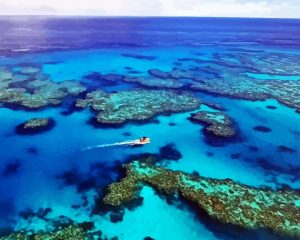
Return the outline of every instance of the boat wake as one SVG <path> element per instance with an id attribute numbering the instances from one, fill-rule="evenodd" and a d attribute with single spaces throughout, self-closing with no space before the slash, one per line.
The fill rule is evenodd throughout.
<path id="1" fill-rule="evenodd" d="M 139 139 L 135 139 L 137 140 L 131 140 L 119 142 L 108 144 L 101 144 L 93 146 L 87 147 L 81 150 L 84 151 L 91 150 L 99 148 L 113 147 L 116 146 L 130 146 L 139 144 Z"/>

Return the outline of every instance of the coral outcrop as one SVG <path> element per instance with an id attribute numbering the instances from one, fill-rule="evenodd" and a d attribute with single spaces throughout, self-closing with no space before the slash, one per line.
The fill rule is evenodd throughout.
<path id="1" fill-rule="evenodd" d="M 203 111 L 199 111 L 199 112 L 191 114 L 191 119 L 193 122 L 200 123 L 205 125 L 205 133 L 207 134 L 211 134 L 217 137 L 227 138 L 232 137 L 236 135 L 235 127 L 234 129 L 233 123 L 229 116 L 224 112 L 215 112 Z"/>
<path id="2" fill-rule="evenodd" d="M 136 83 L 140 84 L 144 86 L 154 87 L 161 88 L 175 88 L 173 89 L 179 88 L 183 86 L 184 85 L 175 79 L 169 78 L 163 78 L 145 77 L 137 77 L 127 76 L 122 79 L 126 82 L 132 83 Z"/>
<path id="3" fill-rule="evenodd" d="M 76 105 L 78 107 L 83 107 L 91 106 L 92 109 L 98 113 L 96 119 L 98 123 L 105 124 L 121 124 L 127 121 L 132 120 L 137 121 L 150 119 L 151 118 L 158 114 L 181 112 L 194 110 L 199 107 L 199 100 L 189 93 L 186 92 L 180 93 L 168 90 L 141 90 L 123 91 L 116 93 L 107 94 L 102 91 L 98 90 L 93 92 L 88 93 L 85 99 L 78 99 Z"/>
<path id="4" fill-rule="evenodd" d="M 1 238 L 1 240 L 85 240 L 86 238 L 84 230 L 81 227 L 77 226 L 70 226 L 68 227 L 53 233 L 37 234 L 33 234 L 29 235 L 22 233 L 14 233 L 6 237 Z"/>
<path id="5" fill-rule="evenodd" d="M 3 103 L 9 106 L 11 105 L 19 107 L 23 107 L 27 109 L 38 109 L 46 106 L 53 105 L 57 105 L 61 103 L 65 97 L 69 95 L 76 96 L 86 90 L 79 82 L 73 80 L 61 82 L 59 83 L 51 81 L 47 75 L 43 74 L 40 68 L 27 66 L 29 67 L 18 67 L 18 71 L 14 71 L 14 67 L 0 67 L 0 103 Z"/>
<path id="6" fill-rule="evenodd" d="M 28 120 L 21 124 L 17 126 L 16 131 L 19 134 L 34 134 L 42 132 L 49 130 L 54 127 L 55 123 L 53 119 L 51 118 L 34 118 L 29 120 Z"/>
<path id="7" fill-rule="evenodd" d="M 108 191 L 103 200 L 107 204 L 114 206 L 119 206 L 126 202 L 131 201 L 138 196 L 138 191 L 142 185 L 149 185 L 158 191 L 163 194 L 171 194 L 178 193 L 184 198 L 197 204 L 198 207 L 203 209 L 211 216 L 218 219 L 223 222 L 238 225 L 249 229 L 260 228 L 268 228 L 278 233 L 294 236 L 300 236 L 300 196 L 292 191 L 276 191 L 254 188 L 234 182 L 230 179 L 220 180 L 195 176 L 178 171 L 174 171 L 153 165 L 150 158 L 142 161 L 134 161 L 126 165 L 127 176 L 119 182 L 114 183 L 109 186 Z"/>
<path id="8" fill-rule="evenodd" d="M 193 89 L 205 91 L 212 93 L 216 93 L 221 95 L 244 99 L 249 100 L 261 100 L 274 99 L 287 106 L 299 110 L 300 108 L 300 81 L 284 81 L 268 80 L 262 81 L 253 79 L 251 80 L 242 78 L 240 79 L 236 78 L 231 80 L 229 79 L 224 80 L 206 81 L 203 83 L 195 83 L 191 86 Z"/>

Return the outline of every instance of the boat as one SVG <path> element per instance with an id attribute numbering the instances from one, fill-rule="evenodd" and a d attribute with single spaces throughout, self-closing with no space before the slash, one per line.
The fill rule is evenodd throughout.
<path id="1" fill-rule="evenodd" d="M 131 143 L 129 144 L 133 146 L 138 145 L 143 145 L 151 143 L 151 139 L 148 137 L 142 137 L 139 139 L 135 140 Z"/>

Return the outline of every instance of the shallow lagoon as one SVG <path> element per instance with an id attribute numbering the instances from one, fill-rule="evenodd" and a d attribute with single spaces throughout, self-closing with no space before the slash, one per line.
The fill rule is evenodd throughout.
<path id="1" fill-rule="evenodd" d="M 223 141 L 217 145 L 210 145 L 202 131 L 204 126 L 189 121 L 190 114 L 199 111 L 220 111 L 204 105 L 193 111 L 158 116 L 145 122 L 130 122 L 117 128 L 99 126 L 95 127 L 88 122 L 94 115 L 90 109 L 78 110 L 73 107 L 73 100 L 67 98 L 61 106 L 49 107 L 36 111 L 31 111 L 17 108 L 13 110 L 5 107 L 0 109 L 1 123 L 1 149 L 0 154 L 2 175 L 0 184 L 1 198 L 0 210 L 1 236 L 14 230 L 51 231 L 62 215 L 75 222 L 94 221 L 96 229 L 101 229 L 104 235 L 121 239 L 142 239 L 147 236 L 157 239 L 282 239 L 284 238 L 266 230 L 252 231 L 221 223 L 203 214 L 198 217 L 195 209 L 182 202 L 171 204 L 149 187 L 144 187 L 140 196 L 144 198 L 143 203 L 132 210 L 125 209 L 123 219 L 115 223 L 111 220 L 109 211 L 100 214 L 92 214 L 101 190 L 120 178 L 120 166 L 134 155 L 137 159 L 139 154 L 158 154 L 162 148 L 167 146 L 167 152 L 157 164 L 173 170 L 177 170 L 217 179 L 229 178 L 235 181 L 249 186 L 292 189 L 299 191 L 300 128 L 299 124 L 300 116 L 295 110 L 279 103 L 275 100 L 257 101 L 241 100 L 189 89 L 188 84 L 191 79 L 181 79 L 186 85 L 181 89 L 190 91 L 198 98 L 208 103 L 220 103 L 233 120 L 238 131 L 238 137 L 232 141 Z M 2 66 L 28 64 L 39 65 L 52 81 L 78 80 L 92 89 L 99 88 L 107 92 L 114 92 L 141 88 L 152 89 L 138 83 L 130 83 L 122 81 L 110 82 L 99 79 L 86 82 L 86 76 L 94 72 L 105 74 L 111 73 L 134 76 L 148 76 L 148 70 L 157 69 L 164 71 L 172 71 L 173 67 L 187 69 L 196 68 L 198 63 L 189 61 L 199 59 L 207 71 L 196 72 L 198 77 L 212 80 L 217 75 L 227 71 L 231 74 L 244 71 L 239 56 L 234 55 L 238 50 L 239 54 L 255 51 L 266 53 L 295 54 L 300 59 L 299 51 L 270 42 L 267 48 L 260 42 L 250 46 L 245 39 L 239 43 L 221 44 L 215 44 L 213 39 L 207 38 L 208 46 L 204 43 L 184 46 L 171 41 L 162 34 L 160 44 L 145 40 L 152 47 L 130 47 L 120 44 L 116 47 L 104 48 L 93 48 L 64 51 L 53 50 L 39 53 L 35 52 L 11 56 L 3 56 L 0 60 Z M 56 123 L 54 128 L 41 134 L 26 136 L 16 135 L 15 127 L 26 120 L 35 117 L 52 117 Z M 145 135 L 152 139 L 151 144 L 136 148 L 120 146 L 107 148 L 99 148 L 83 151 L 87 147 L 139 138 Z M 225 55 L 227 60 L 221 65 L 216 64 L 216 54 Z M 253 130 L 258 126 L 269 128 L 268 132 Z M 52 209 L 46 215 L 36 213 L 41 209 Z M 171 159 L 175 152 L 181 153 L 180 159 Z M 232 67 L 228 65 L 234 63 L 237 70 L 232 73 Z M 187 35 L 185 40 L 192 41 L 192 37 Z M 231 58 L 225 54 L 234 54 Z"/>

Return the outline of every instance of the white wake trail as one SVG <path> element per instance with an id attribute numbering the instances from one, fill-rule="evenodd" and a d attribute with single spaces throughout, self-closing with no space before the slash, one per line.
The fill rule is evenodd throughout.
<path id="1" fill-rule="evenodd" d="M 87 147 L 83 149 L 82 150 L 82 151 L 93 150 L 91 149 L 101 148 L 110 147 L 117 146 L 128 145 L 132 145 L 138 142 L 140 140 L 136 139 L 138 140 L 131 140 L 127 141 L 119 142 L 108 144 L 101 144 L 93 146 Z"/>

